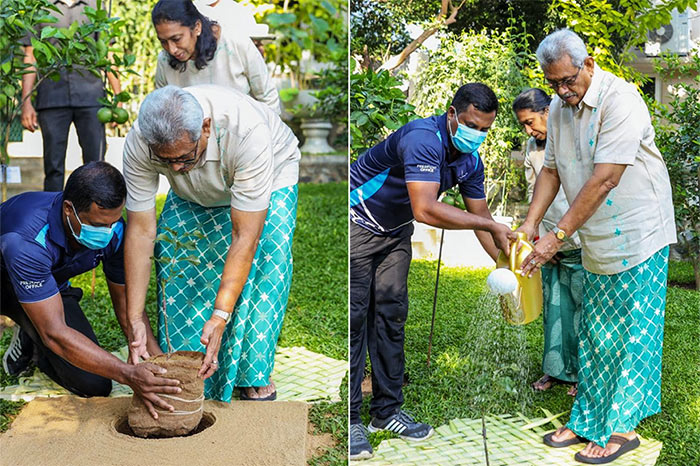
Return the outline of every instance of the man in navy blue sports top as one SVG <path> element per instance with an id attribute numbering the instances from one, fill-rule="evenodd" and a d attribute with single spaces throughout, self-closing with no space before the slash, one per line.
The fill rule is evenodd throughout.
<path id="1" fill-rule="evenodd" d="M 482 246 L 495 261 L 499 248 L 507 253 L 510 240 L 516 237 L 508 227 L 494 221 L 489 212 L 484 191 L 484 166 L 477 150 L 497 116 L 498 100 L 490 88 L 481 83 L 469 83 L 458 90 L 447 113 L 410 122 L 364 153 L 350 167 L 350 208 L 351 226 L 350 269 L 351 281 L 350 318 L 351 335 L 350 414 L 351 418 L 350 459 L 370 458 L 373 453 L 359 415 L 362 402 L 361 386 L 367 350 L 371 359 L 373 395 L 370 408 L 369 431 L 390 430 L 409 440 L 421 440 L 432 436 L 433 427 L 415 421 L 401 409 L 404 372 L 404 327 L 408 310 L 407 278 L 411 257 L 411 237 L 414 219 L 442 229 L 474 229 Z M 467 211 L 439 202 L 438 195 L 455 185 L 459 186 Z"/>
<path id="2" fill-rule="evenodd" d="M 162 369 L 150 363 L 135 365 L 126 364 L 100 347 L 94 332 L 80 306 L 83 290 L 71 286 L 69 279 L 95 268 L 102 263 L 115 313 L 122 329 L 126 333 L 126 301 L 123 256 L 124 221 L 121 217 L 126 195 L 125 180 L 117 169 L 105 162 L 92 162 L 77 169 L 69 177 L 64 192 L 28 192 L 13 197 L 0 205 L 0 269 L 1 295 L 0 312 L 17 323 L 10 346 L 3 357 L 3 368 L 11 375 L 17 375 L 27 370 L 33 362 L 54 381 L 79 396 L 108 396 L 112 388 L 111 379 L 130 386 L 144 399 L 153 416 L 158 417 L 153 405 L 168 410 L 173 408 L 155 393 L 179 393 L 178 381 L 161 377 Z M 149 350 L 151 355 L 161 353 L 153 334 L 149 332 Z M 144 312 L 143 318 L 149 330 L 150 325 Z"/>

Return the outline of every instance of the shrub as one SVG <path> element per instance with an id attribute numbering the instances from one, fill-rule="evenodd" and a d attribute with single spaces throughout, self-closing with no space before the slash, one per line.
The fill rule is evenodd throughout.
<path id="1" fill-rule="evenodd" d="M 684 76 L 695 76 L 690 82 L 682 82 L 676 85 L 674 94 L 669 106 L 659 105 L 657 111 L 656 125 L 657 133 L 656 143 L 663 154 L 668 168 L 672 187 L 679 249 L 692 260 L 695 276 L 696 289 L 700 289 L 700 56 L 695 56 L 686 62 L 682 61 L 678 56 L 667 55 L 656 64 L 656 71 L 668 79 L 677 79 Z"/>
<path id="2" fill-rule="evenodd" d="M 533 84 L 539 69 L 532 56 L 528 53 L 525 33 L 515 33 L 511 27 L 502 32 L 463 32 L 459 35 L 449 34 L 442 39 L 440 46 L 419 68 L 413 77 L 416 91 L 411 101 L 419 115 L 426 116 L 447 111 L 454 94 L 461 85 L 471 82 L 480 82 L 489 86 L 499 98 L 499 109 L 496 119 L 479 151 L 485 166 L 485 187 L 490 206 L 497 201 L 502 212 L 508 193 L 514 189 L 522 178 L 511 162 L 510 156 L 513 149 L 519 148 L 524 135 L 510 108 L 513 100 L 521 91 Z"/>
<path id="3" fill-rule="evenodd" d="M 386 71 L 375 72 L 368 68 L 363 72 L 351 74 L 350 83 L 350 119 L 351 157 L 353 161 L 364 151 L 381 141 L 392 131 L 419 117 L 414 113 L 414 106 L 407 103 L 405 94 L 399 87 L 401 83 Z"/>

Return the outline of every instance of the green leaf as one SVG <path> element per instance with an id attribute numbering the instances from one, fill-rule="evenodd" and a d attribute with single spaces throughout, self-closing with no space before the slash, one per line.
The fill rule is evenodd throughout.
<path id="1" fill-rule="evenodd" d="M 77 30 L 78 30 L 79 24 L 77 21 L 74 21 L 67 29 L 65 33 L 65 34 L 68 39 L 72 39 L 74 36 Z"/>
<path id="2" fill-rule="evenodd" d="M 126 91 L 121 92 L 115 96 L 116 101 L 119 102 L 128 102 L 131 98 L 131 97 L 130 93 Z"/>
<path id="3" fill-rule="evenodd" d="M 285 102 L 285 103 L 293 101 L 298 95 L 299 93 L 299 89 L 295 88 L 286 88 L 279 90 L 280 101 Z"/>
<path id="4" fill-rule="evenodd" d="M 42 41 L 48 38 L 55 37 L 55 36 L 58 31 L 58 29 L 54 27 L 50 26 L 47 26 L 42 29 L 41 36 L 40 36 Z"/>
<path id="5" fill-rule="evenodd" d="M 183 259 L 185 260 L 191 264 L 195 265 L 199 265 L 200 264 L 200 260 L 197 256 L 191 255 L 188 256 Z"/>
<path id="6" fill-rule="evenodd" d="M 294 13 L 271 13 L 266 16 L 265 20 L 269 25 L 273 29 L 280 28 L 287 25 L 292 24 L 296 21 L 297 17 Z"/>
<path id="7" fill-rule="evenodd" d="M 328 22 L 321 18 L 319 18 L 311 14 L 309 17 L 313 25 L 315 34 L 322 35 L 326 33 L 330 29 Z"/>
<path id="8" fill-rule="evenodd" d="M 361 126 L 365 125 L 369 121 L 369 117 L 365 113 L 361 113 L 354 121 L 357 126 Z"/>
<path id="9" fill-rule="evenodd" d="M 326 0 L 321 1 L 321 5 L 330 15 L 334 15 L 336 14 L 337 10 L 331 3 Z"/>
<path id="10" fill-rule="evenodd" d="M 190 240 L 190 241 L 183 242 L 181 245 L 184 249 L 189 250 L 196 250 L 196 244 L 194 241 Z"/>

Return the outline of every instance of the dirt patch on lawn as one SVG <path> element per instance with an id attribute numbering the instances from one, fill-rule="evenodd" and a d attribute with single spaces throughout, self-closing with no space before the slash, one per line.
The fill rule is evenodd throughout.
<path id="1" fill-rule="evenodd" d="M 307 462 L 312 458 L 321 456 L 326 452 L 334 447 L 337 443 L 331 433 L 320 433 L 313 423 L 309 422 L 308 426 L 306 444 L 306 458 Z"/>
<path id="2" fill-rule="evenodd" d="M 14 421 L 10 429 L 0 437 L 1 465 L 35 464 L 46 466 L 82 465 L 127 466 L 142 464 L 150 466 L 196 465 L 305 465 L 307 457 L 306 443 L 311 440 L 308 434 L 308 407 L 304 402 L 272 402 L 264 403 L 235 401 L 229 404 L 215 401 L 204 401 L 204 413 L 216 419 L 210 426 L 196 434 L 186 437 L 158 439 L 143 439 L 124 434 L 117 429 L 125 417 L 130 401 L 128 397 L 80 399 L 71 395 L 50 399 L 38 399 L 29 403 Z"/>

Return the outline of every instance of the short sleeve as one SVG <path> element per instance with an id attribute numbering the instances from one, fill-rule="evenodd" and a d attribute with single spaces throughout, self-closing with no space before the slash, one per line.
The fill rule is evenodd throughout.
<path id="1" fill-rule="evenodd" d="M 18 299 L 22 303 L 31 303 L 41 301 L 57 294 L 59 290 L 56 282 L 51 272 L 53 262 L 50 252 L 35 241 L 26 239 L 15 233 L 8 233 L 3 235 L 0 244 L 3 260 L 8 271 L 9 278 Z"/>
<path id="2" fill-rule="evenodd" d="M 105 252 L 105 256 L 103 260 L 103 269 L 106 277 L 110 282 L 121 285 L 125 284 L 124 259 L 124 238 L 125 222 L 121 218 L 114 228 L 114 236 Z"/>
<path id="3" fill-rule="evenodd" d="M 397 145 L 397 151 L 403 161 L 406 182 L 416 182 L 414 181 L 440 183 L 441 179 L 440 167 L 442 156 L 442 144 L 437 135 L 427 130 L 413 130 L 402 135 Z"/>
<path id="4" fill-rule="evenodd" d="M 147 145 L 140 136 L 137 126 L 133 126 L 127 135 L 124 146 L 123 159 L 123 167 L 127 190 L 126 209 L 130 211 L 145 211 L 156 207 L 155 200 L 159 183 L 159 175 L 150 162 Z"/>
<path id="5" fill-rule="evenodd" d="M 222 157 L 230 158 L 227 162 L 228 171 L 234 175 L 230 186 L 231 198 L 231 207 L 243 211 L 261 211 L 268 208 L 272 189 L 274 164 L 273 163 L 272 136 L 268 127 L 262 123 L 253 127 L 242 139 L 238 145 L 224 145 L 223 147 L 237 147 L 235 153 L 223 154 Z"/>
<path id="6" fill-rule="evenodd" d="M 547 121 L 547 136 L 543 166 L 552 169 L 556 170 L 556 144 L 555 140 L 557 139 L 561 115 L 561 101 L 557 95 L 553 99 L 549 109 L 549 115 Z"/>
<path id="7" fill-rule="evenodd" d="M 468 177 L 459 183 L 459 190 L 461 195 L 469 199 L 485 199 L 486 197 L 484 189 L 484 166 L 481 158 L 479 158 L 476 164 L 475 169 Z"/>
<path id="8" fill-rule="evenodd" d="M 230 39 L 243 64 L 244 72 L 250 87 L 252 98 L 265 104 L 273 110 L 277 115 L 281 115 L 281 105 L 278 91 L 271 78 L 264 60 L 262 56 L 249 37 L 238 34 L 233 34 Z"/>
<path id="9" fill-rule="evenodd" d="M 649 119 L 648 111 L 644 106 L 640 96 L 635 92 L 628 91 L 616 95 L 606 101 L 602 112 L 599 131 L 594 156 L 594 163 L 605 163 L 627 165 L 633 165 L 637 156 L 643 137 L 643 129 L 649 125 L 644 119 Z"/>
<path id="10" fill-rule="evenodd" d="M 155 77 L 155 88 L 157 89 L 168 85 L 166 74 L 166 66 L 169 66 L 167 62 L 167 58 L 164 56 L 164 52 L 160 52 L 157 58 L 157 61 Z"/>
<path id="11" fill-rule="evenodd" d="M 528 202 L 531 202 L 537 177 L 542 168 L 544 160 L 544 155 L 542 149 L 538 148 L 534 138 L 530 138 L 526 144 L 524 166 L 525 177 L 527 184 L 527 190 Z"/>

